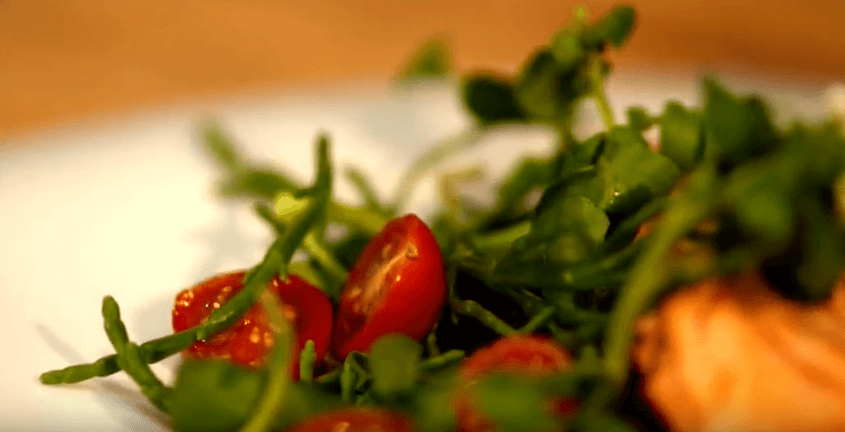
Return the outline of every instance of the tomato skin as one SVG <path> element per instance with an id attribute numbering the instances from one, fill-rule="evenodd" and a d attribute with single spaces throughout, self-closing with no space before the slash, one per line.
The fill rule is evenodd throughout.
<path id="1" fill-rule="evenodd" d="M 327 296 L 321 291 L 295 275 L 290 275 L 285 282 L 274 276 L 268 287 L 283 303 L 285 316 L 292 322 L 296 333 L 292 375 L 295 380 L 299 378 L 298 354 L 309 339 L 314 340 L 317 357 L 317 366 L 321 363 L 329 347 L 332 324 L 332 306 Z M 231 327 L 205 341 L 198 341 L 182 353 L 186 356 L 196 358 L 219 358 L 228 360 L 238 365 L 253 368 L 261 367 L 273 344 L 273 335 L 262 307 L 256 303 Z M 177 294 L 172 315 L 173 332 L 183 331 L 200 324 L 213 312 L 243 288 L 244 271 L 239 271 L 213 277 Z"/>
<path id="2" fill-rule="evenodd" d="M 378 337 L 390 333 L 402 333 L 418 341 L 427 335 L 438 320 L 446 300 L 447 292 L 442 256 L 433 234 L 417 216 L 410 214 L 391 220 L 367 245 L 352 268 L 342 292 L 335 323 L 333 339 L 333 352 L 338 360 L 345 358 L 352 351 L 368 352 L 370 346 Z"/>
<path id="3" fill-rule="evenodd" d="M 287 429 L 285 432 L 415 432 L 412 421 L 400 414 L 377 408 L 347 408 L 347 409 L 320 414 L 312 417 Z"/>
<path id="4" fill-rule="evenodd" d="M 453 400 L 457 430 L 461 432 L 491 432 L 496 430 L 492 424 L 474 404 L 471 388 L 472 382 L 491 373 L 504 373 L 535 378 L 542 378 L 571 367 L 573 363 L 571 356 L 555 342 L 549 338 L 533 335 L 511 335 L 499 339 L 487 347 L 479 349 L 462 363 L 459 374 L 463 387 L 457 391 Z M 549 402 L 549 411 L 562 416 L 572 415 L 578 407 L 578 401 L 573 398 L 564 397 Z"/>

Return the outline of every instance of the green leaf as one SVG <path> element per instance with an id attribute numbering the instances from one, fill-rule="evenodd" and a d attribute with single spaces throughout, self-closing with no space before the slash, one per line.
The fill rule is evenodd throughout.
<path id="1" fill-rule="evenodd" d="M 555 424 L 545 408 L 547 400 L 540 387 L 530 380 L 501 374 L 495 374 L 481 380 L 473 392 L 476 401 L 487 417 L 491 419 L 499 427 L 495 429 L 517 432 L 550 430 Z"/>
<path id="2" fill-rule="evenodd" d="M 571 264 L 590 256 L 600 245 L 609 226 L 609 218 L 591 200 L 581 195 L 570 193 L 564 188 L 558 188 L 547 191 L 538 207 L 536 216 L 533 220 L 530 233 L 514 242 L 509 254 L 511 258 L 500 267 L 500 273 L 506 273 L 515 266 L 519 268 L 531 262 L 540 263 Z"/>
<path id="3" fill-rule="evenodd" d="M 337 395 L 322 390 L 314 386 L 303 383 L 292 383 L 292 387 L 290 388 L 278 419 L 276 420 L 274 430 L 284 430 L 294 424 L 314 415 L 339 409 L 344 406 Z"/>
<path id="4" fill-rule="evenodd" d="M 454 386 L 453 379 L 441 379 L 429 380 L 427 384 L 414 394 L 414 415 L 416 424 L 421 432 L 451 432 L 455 430 L 454 425 L 455 421 L 454 414 L 451 409 L 444 409 L 444 407 L 451 406 L 454 396 Z"/>
<path id="5" fill-rule="evenodd" d="M 614 8 L 590 26 L 586 31 L 584 37 L 584 42 L 587 46 L 601 49 L 608 42 L 617 49 L 624 45 L 634 28 L 636 20 L 636 13 L 633 7 L 626 5 L 622 5 Z"/>
<path id="6" fill-rule="evenodd" d="M 651 198 L 668 193 L 675 184 L 680 175 L 678 167 L 669 159 L 652 151 L 639 132 L 625 127 L 616 127 L 608 133 L 604 150 L 597 162 L 598 175 L 603 184 L 603 195 L 598 207 L 610 212 L 621 212 L 628 211 L 642 204 Z"/>
<path id="7" fill-rule="evenodd" d="M 570 177 L 579 172 L 584 172 L 586 169 L 595 165 L 603 149 L 605 138 L 605 133 L 599 133 L 582 142 L 574 143 L 570 149 L 561 155 L 561 164 L 559 176 L 563 178 Z"/>
<path id="8" fill-rule="evenodd" d="M 800 237 L 800 249 L 802 258 L 797 271 L 798 281 L 804 290 L 803 297 L 811 301 L 827 298 L 845 268 L 845 229 L 833 219 L 832 215 L 826 213 L 820 204 L 806 204 L 802 205 L 804 217 L 804 229 Z"/>
<path id="9" fill-rule="evenodd" d="M 725 192 L 726 197 L 731 203 L 739 227 L 752 238 L 763 240 L 768 247 L 783 247 L 790 239 L 794 231 L 795 221 L 794 206 L 790 196 L 790 191 L 785 188 L 779 176 L 789 174 L 771 171 L 771 165 L 757 163 L 739 167 L 731 173 Z"/>
<path id="10" fill-rule="evenodd" d="M 417 368 L 422 352 L 422 347 L 408 336 L 397 334 L 392 334 L 381 337 L 372 345 L 369 360 L 373 383 L 373 387 L 377 393 L 387 397 L 395 395 L 408 393 L 414 386 L 417 376 Z"/>
<path id="11" fill-rule="evenodd" d="M 282 191 L 294 191 L 298 189 L 298 184 L 291 180 L 289 176 L 277 169 L 256 167 L 251 167 L 231 174 L 228 178 L 224 178 L 220 185 L 220 193 L 226 197 L 232 198 L 239 197 L 244 197 L 266 199 L 271 199 L 278 193 Z"/>
<path id="12" fill-rule="evenodd" d="M 845 133 L 841 126 L 832 121 L 813 128 L 803 124 L 796 124 L 785 134 L 784 145 L 784 158 L 790 162 L 793 170 L 800 169 L 803 181 L 809 184 L 826 187 L 834 183 L 838 177 L 845 171 Z"/>
<path id="13" fill-rule="evenodd" d="M 587 52 L 582 44 L 581 35 L 579 30 L 567 27 L 557 32 L 551 40 L 548 48 L 550 53 L 563 70 L 570 70 L 574 69 L 585 59 Z"/>
<path id="14" fill-rule="evenodd" d="M 266 372 L 245 369 L 221 360 L 186 360 L 179 369 L 170 405 L 171 426 L 175 432 L 228 432 L 238 430 L 251 414 L 263 390 L 266 380 Z M 339 398 L 335 395 L 327 393 L 311 385 L 300 383 L 293 383 L 286 396 L 285 403 L 276 422 L 277 427 L 282 429 L 311 415 L 336 409 L 341 405 Z"/>
<path id="15" fill-rule="evenodd" d="M 517 103 L 510 83 L 501 77 L 490 75 L 479 74 L 466 77 L 462 83 L 462 93 L 465 106 L 482 124 L 487 124 L 508 121 L 517 121 L 525 118 Z"/>
<path id="16" fill-rule="evenodd" d="M 171 424 L 175 432 L 225 432 L 237 430 L 251 413 L 260 396 L 266 377 L 264 373 L 246 370 L 223 361 L 211 360 L 200 361 L 196 360 L 186 360 L 179 370 L 173 392 L 169 401 Z"/>
<path id="17" fill-rule="evenodd" d="M 545 223 L 549 227 L 556 224 L 561 230 L 565 230 L 566 235 L 559 235 L 550 248 L 549 258 L 553 261 L 567 263 L 577 262 L 593 252 L 603 240 L 609 226 L 609 221 L 606 214 L 595 206 L 589 199 L 579 196 L 569 196 L 557 206 L 557 221 L 546 219 L 555 216 L 550 212 L 545 212 L 534 222 L 538 227 Z"/>
<path id="18" fill-rule="evenodd" d="M 586 73 L 579 68 L 573 70 L 565 69 L 557 62 L 553 54 L 549 51 L 544 49 L 537 52 L 526 64 L 515 86 L 516 98 L 522 111 L 529 117 L 538 121 L 556 124 L 572 114 L 574 103 L 580 98 L 588 94 L 590 90 L 590 80 Z"/>
<path id="19" fill-rule="evenodd" d="M 528 210 L 526 203 L 526 199 L 529 193 L 544 187 L 551 183 L 553 179 L 553 167 L 549 160 L 537 158 L 523 158 L 516 166 L 501 182 L 497 192 L 498 198 L 492 213 L 494 219 L 516 217 Z"/>
<path id="20" fill-rule="evenodd" d="M 689 110 L 679 103 L 674 101 L 666 104 L 661 124 L 660 144 L 659 149 L 660 153 L 672 160 L 679 167 L 686 171 L 691 170 L 700 160 L 703 155 L 704 145 L 702 122 L 700 112 Z"/>
<path id="21" fill-rule="evenodd" d="M 350 168 L 345 171 L 346 176 L 357 190 L 364 202 L 364 207 L 375 211 L 387 213 L 388 212 L 381 203 L 377 193 L 373 187 L 371 181 L 364 173 L 357 169 Z"/>
<path id="22" fill-rule="evenodd" d="M 208 154 L 222 167 L 233 171 L 239 169 L 243 164 L 242 158 L 235 147 L 231 139 L 223 130 L 217 122 L 209 121 L 201 126 L 202 141 Z"/>
<path id="23" fill-rule="evenodd" d="M 705 149 L 705 154 L 731 166 L 742 162 L 748 159 L 774 147 L 778 142 L 766 107 L 761 100 L 754 98 L 739 99 L 720 86 L 714 79 L 707 79 L 704 84 L 705 89 L 704 128 L 707 141 Z"/>
<path id="24" fill-rule="evenodd" d="M 407 81 L 416 79 L 431 78 L 441 78 L 447 75 L 451 69 L 451 57 L 449 47 L 446 41 L 440 37 L 432 37 L 420 45 L 410 57 L 397 75 L 397 79 L 401 81 Z"/>
<path id="25" fill-rule="evenodd" d="M 629 107 L 626 112 L 628 119 L 628 126 L 633 129 L 642 131 L 648 129 L 654 125 L 655 119 L 642 107 Z"/>
<path id="26" fill-rule="evenodd" d="M 266 199 L 272 199 L 279 191 L 292 191 L 300 188 L 290 174 L 277 168 L 258 165 L 250 162 L 242 155 L 231 137 L 215 122 L 208 122 L 202 126 L 201 131 L 204 149 L 211 159 L 219 165 L 223 173 L 220 183 L 220 194 L 229 197 L 254 197 Z"/>

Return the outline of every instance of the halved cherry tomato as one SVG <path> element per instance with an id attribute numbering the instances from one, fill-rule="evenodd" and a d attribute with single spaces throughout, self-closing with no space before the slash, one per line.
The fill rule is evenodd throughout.
<path id="1" fill-rule="evenodd" d="M 570 367 L 573 361 L 569 354 L 555 342 L 548 338 L 532 335 L 513 335 L 501 338 L 487 347 L 479 349 L 462 364 L 459 374 L 464 386 L 455 395 L 454 402 L 457 430 L 463 432 L 490 432 L 495 430 L 490 420 L 485 417 L 475 405 L 471 393 L 471 382 L 491 373 L 505 373 L 534 378 L 546 377 Z M 573 414 L 579 405 L 575 398 L 562 398 L 549 402 L 549 412 L 564 416 Z"/>
<path id="2" fill-rule="evenodd" d="M 422 339 L 433 327 L 438 320 L 447 295 L 443 263 L 441 253 L 433 235 L 426 225 L 415 215 L 410 214 L 392 220 L 366 246 L 351 270 L 347 281 L 342 291 L 340 303 L 336 318 L 333 340 L 333 350 L 338 360 L 345 358 L 351 351 L 366 352 L 374 340 L 387 333 L 402 333 L 418 340 Z"/>
<path id="3" fill-rule="evenodd" d="M 284 314 L 293 324 L 296 331 L 295 344 L 297 349 L 292 372 L 294 379 L 299 379 L 298 354 L 309 339 L 314 341 L 318 365 L 326 355 L 330 341 L 332 325 L 332 306 L 326 295 L 320 290 L 294 275 L 290 275 L 285 282 L 274 276 L 268 287 L 284 304 Z M 274 338 L 263 309 L 257 303 L 249 310 L 231 327 L 207 340 L 194 343 L 183 355 L 197 358 L 221 358 L 246 367 L 260 367 L 273 344 Z M 216 276 L 178 294 L 176 298 L 172 316 L 173 330 L 177 332 L 196 326 L 243 288 L 243 271 Z"/>
<path id="4" fill-rule="evenodd" d="M 287 429 L 286 432 L 414 432 L 415 430 L 411 421 L 403 415 L 378 408 L 351 408 L 317 415 Z"/>

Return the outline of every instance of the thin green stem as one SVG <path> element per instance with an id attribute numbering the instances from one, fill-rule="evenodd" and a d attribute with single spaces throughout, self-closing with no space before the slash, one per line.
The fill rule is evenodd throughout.
<path id="1" fill-rule="evenodd" d="M 570 349 L 574 347 L 576 342 L 577 338 L 574 330 L 568 330 L 564 329 L 554 322 L 547 324 L 553 337 L 557 342 Z"/>
<path id="2" fill-rule="evenodd" d="M 346 281 L 348 274 L 346 269 L 336 258 L 330 251 L 326 249 L 322 243 L 318 241 L 313 233 L 310 233 L 304 238 L 302 246 L 309 254 L 315 260 L 329 273 L 332 279 L 342 284 Z"/>
<path id="3" fill-rule="evenodd" d="M 602 74 L 601 56 L 597 55 L 593 55 L 590 62 L 591 95 L 595 100 L 599 110 L 606 129 L 611 130 L 615 124 L 612 110 L 608 101 L 604 85 L 604 78 Z"/>
<path id="4" fill-rule="evenodd" d="M 333 370 L 327 373 L 315 378 L 315 382 L 319 384 L 327 384 L 336 382 L 340 377 L 342 373 L 342 367 Z"/>
<path id="5" fill-rule="evenodd" d="M 158 378 L 141 358 L 138 346 L 130 341 L 124 324 L 121 319 L 119 307 L 115 299 L 107 295 L 103 300 L 102 313 L 104 320 L 104 327 L 107 335 L 117 354 L 117 362 L 122 368 L 138 385 L 145 396 L 158 408 L 164 412 L 168 412 L 166 402 L 171 392 Z"/>
<path id="6" fill-rule="evenodd" d="M 349 403 L 353 401 L 355 383 L 357 380 L 356 372 L 353 370 L 351 362 L 345 361 L 342 367 L 342 371 L 340 375 L 341 397 L 344 402 Z"/>
<path id="7" fill-rule="evenodd" d="M 302 248 L 327 271 L 336 285 L 340 285 L 344 283 L 348 275 L 346 268 L 338 262 L 334 255 L 328 250 L 324 246 L 317 238 L 313 231 L 309 231 L 305 236 L 302 242 Z M 278 215 L 271 210 L 270 207 L 263 203 L 256 203 L 255 208 L 256 212 L 260 217 L 273 226 L 278 235 L 282 235 L 287 228 Z"/>
<path id="8" fill-rule="evenodd" d="M 370 391 L 367 391 L 356 398 L 355 404 L 358 405 L 366 405 L 374 402 L 373 396 L 372 395 Z"/>
<path id="9" fill-rule="evenodd" d="M 445 353 L 425 360 L 418 363 L 417 367 L 419 372 L 430 372 L 449 366 L 458 362 L 465 357 L 465 352 L 462 350 L 450 350 Z"/>
<path id="10" fill-rule="evenodd" d="M 531 228 L 531 223 L 528 219 L 497 230 L 471 236 L 468 240 L 471 246 L 474 250 L 486 253 L 490 253 L 490 251 L 496 251 L 507 250 L 513 242 L 529 233 Z"/>
<path id="11" fill-rule="evenodd" d="M 669 275 L 665 263 L 673 244 L 697 225 L 707 214 L 712 205 L 717 189 L 715 170 L 709 166 L 702 166 L 691 176 L 688 188 L 683 194 L 671 201 L 663 219 L 655 231 L 654 237 L 633 267 L 628 282 L 621 290 L 621 294 L 616 306 L 610 314 L 604 348 L 605 355 L 604 368 L 609 385 L 605 387 L 605 391 L 597 393 L 596 399 L 598 403 L 608 403 L 617 397 L 623 386 L 628 373 L 630 352 L 633 335 L 634 321 L 655 299 L 668 283 Z"/>
<path id="12" fill-rule="evenodd" d="M 282 306 L 275 296 L 268 291 L 264 291 L 260 297 L 260 301 L 266 313 L 271 328 L 274 329 L 275 335 L 274 345 L 270 355 L 268 376 L 264 391 L 255 410 L 245 424 L 241 427 L 240 432 L 267 432 L 272 428 L 282 408 L 283 403 L 291 384 L 290 376 L 289 378 L 292 338 L 291 329 L 282 312 Z"/>
<path id="13" fill-rule="evenodd" d="M 620 269 L 638 256 L 644 245 L 640 242 L 631 244 L 619 251 L 608 255 L 600 260 L 575 267 L 571 269 L 561 272 L 561 281 L 568 287 L 576 289 L 592 289 L 603 284 L 594 283 L 599 280 L 616 280 L 620 273 Z M 627 275 L 622 271 L 622 278 Z"/>
<path id="14" fill-rule="evenodd" d="M 451 308 L 457 313 L 475 318 L 490 329 L 502 335 L 508 335 L 516 333 L 515 329 L 478 303 L 472 300 L 465 300 L 451 299 L 450 304 Z"/>
<path id="15" fill-rule="evenodd" d="M 314 365 L 315 365 L 317 355 L 314 341 L 309 338 L 300 354 L 299 370 L 300 374 L 300 381 L 305 382 L 309 382 L 313 380 Z"/>
<path id="16" fill-rule="evenodd" d="M 348 168 L 345 173 L 347 178 L 356 188 L 364 201 L 364 207 L 369 209 L 389 215 L 390 211 L 382 206 L 380 199 L 365 175 L 358 169 Z"/>
<path id="17" fill-rule="evenodd" d="M 565 112 L 560 121 L 555 125 L 559 139 L 559 146 L 553 162 L 553 178 L 556 179 L 560 176 L 562 169 L 564 160 L 567 153 L 572 147 L 575 141 L 573 133 L 574 112 L 572 108 L 565 111 Z"/>
<path id="18" fill-rule="evenodd" d="M 602 86 L 594 92 L 594 97 L 596 101 L 602 117 L 603 122 L 607 130 L 610 130 L 615 125 L 613 115 L 605 92 Z"/>
<path id="19" fill-rule="evenodd" d="M 598 286 L 617 287 L 627 280 L 629 264 L 637 255 L 644 245 L 640 242 L 635 242 L 620 250 L 607 255 L 598 260 L 562 269 L 550 264 L 544 266 L 539 264 L 521 267 L 515 270 L 509 269 L 505 275 L 492 275 L 488 281 L 498 284 L 503 284 L 519 286 L 529 286 L 557 291 L 580 291 L 593 290 Z"/>
<path id="20" fill-rule="evenodd" d="M 643 206 L 633 214 L 620 223 L 610 236 L 607 237 L 603 246 L 604 250 L 610 250 L 632 239 L 636 234 L 639 228 L 643 223 L 656 216 L 665 210 L 668 201 L 667 198 L 661 197 L 653 200 Z"/>
<path id="21" fill-rule="evenodd" d="M 437 322 L 429 333 L 426 338 L 426 342 L 429 354 L 429 356 L 436 356 L 440 355 L 440 351 L 437 342 L 437 338 L 436 333 L 438 326 Z"/>
<path id="22" fill-rule="evenodd" d="M 370 235 L 376 235 L 390 219 L 382 213 L 362 207 L 356 207 L 334 202 L 330 202 L 328 208 L 327 213 L 327 217 L 329 221 L 348 226 Z"/>
<path id="23" fill-rule="evenodd" d="M 557 309 L 553 306 L 547 306 L 538 313 L 533 317 L 524 326 L 517 330 L 519 333 L 528 334 L 533 332 L 543 326 L 547 323 L 555 316 Z"/>

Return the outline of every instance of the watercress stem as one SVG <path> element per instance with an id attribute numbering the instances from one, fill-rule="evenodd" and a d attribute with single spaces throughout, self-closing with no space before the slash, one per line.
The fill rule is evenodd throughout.
<path id="1" fill-rule="evenodd" d="M 345 282 L 348 276 L 348 272 L 344 266 L 338 262 L 334 255 L 320 243 L 312 232 L 304 237 L 302 246 L 309 254 L 313 258 L 330 274 L 331 278 L 341 285 Z"/>
<path id="2" fill-rule="evenodd" d="M 608 101 L 604 85 L 604 77 L 602 73 L 602 59 L 600 55 L 592 55 L 590 61 L 590 75 L 591 95 L 595 100 L 601 115 L 606 130 L 611 130 L 615 124 L 612 110 Z"/>
<path id="3" fill-rule="evenodd" d="M 356 372 L 352 368 L 352 363 L 349 361 L 345 361 L 342 366 L 340 377 L 341 397 L 344 402 L 349 403 L 353 401 L 355 380 L 357 380 Z"/>
<path id="4" fill-rule="evenodd" d="M 429 372 L 448 366 L 457 362 L 465 356 L 465 352 L 462 350 L 449 350 L 447 352 L 437 356 L 432 357 L 420 362 L 417 366 L 419 372 Z"/>
<path id="5" fill-rule="evenodd" d="M 547 323 L 555 316 L 556 310 L 555 306 L 547 306 L 529 320 L 530 321 L 518 330 L 519 333 L 528 334 L 533 332 Z"/>
<path id="6" fill-rule="evenodd" d="M 389 218 L 380 212 L 368 208 L 351 206 L 331 201 L 328 205 L 327 216 L 329 221 L 337 223 L 351 227 L 369 235 L 374 235 L 380 231 L 389 220 Z"/>
<path id="7" fill-rule="evenodd" d="M 469 242 L 474 250 L 488 253 L 507 250 L 513 242 L 530 232 L 531 224 L 530 220 L 525 220 L 500 229 L 469 237 Z"/>
<path id="8" fill-rule="evenodd" d="M 309 382 L 313 380 L 314 367 L 316 360 L 316 348 L 313 340 L 309 339 L 306 343 L 300 355 L 300 381 L 305 382 Z"/>
<path id="9" fill-rule="evenodd" d="M 450 299 L 450 306 L 457 313 L 475 318 L 492 330 L 502 335 L 508 335 L 516 333 L 515 329 L 478 303 L 472 300 L 466 300 Z"/>
<path id="10" fill-rule="evenodd" d="M 266 313 L 269 322 L 275 333 L 274 345 L 269 357 L 268 370 L 268 376 L 264 391 L 261 396 L 255 409 L 250 417 L 240 430 L 240 432 L 266 432 L 271 429 L 277 418 L 291 383 L 289 376 L 292 339 L 290 326 L 283 315 L 280 303 L 272 293 L 264 291 L 260 298 L 260 302 Z"/>
<path id="11" fill-rule="evenodd" d="M 697 225 L 707 214 L 712 205 L 717 192 L 715 168 L 705 165 L 691 175 L 688 187 L 682 194 L 672 200 L 646 249 L 634 265 L 627 283 L 622 289 L 617 305 L 610 315 L 604 347 L 605 354 L 604 371 L 609 384 L 595 396 L 596 403 L 607 404 L 617 397 L 623 386 L 628 374 L 630 352 L 633 335 L 634 321 L 655 299 L 668 282 L 668 272 L 665 263 L 673 244 Z"/>

